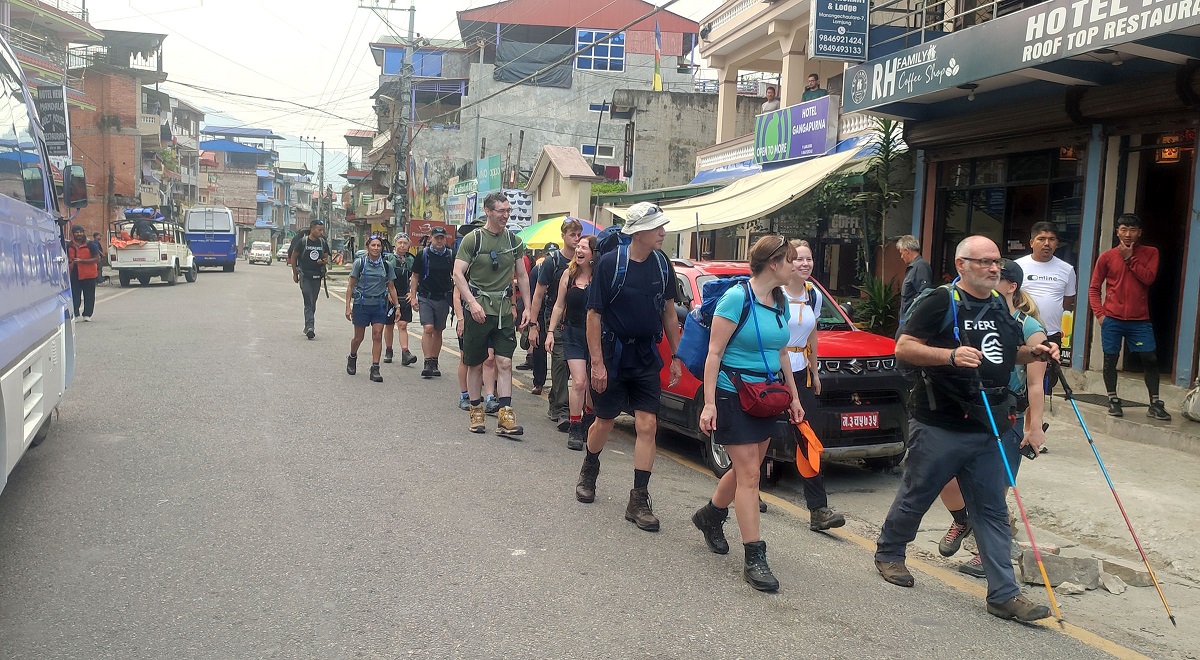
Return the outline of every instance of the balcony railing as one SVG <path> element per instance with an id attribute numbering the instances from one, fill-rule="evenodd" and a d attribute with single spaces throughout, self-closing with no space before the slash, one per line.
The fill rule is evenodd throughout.
<path id="1" fill-rule="evenodd" d="M 692 84 L 692 91 L 699 93 L 706 93 L 715 94 L 719 93 L 720 81 L 715 79 L 695 79 Z M 756 80 L 743 80 L 737 82 L 737 94 L 742 95 L 755 96 L 759 94 L 759 82 Z"/>
<path id="2" fill-rule="evenodd" d="M 111 51 L 107 46 L 99 45 L 90 45 L 70 48 L 67 60 L 69 69 L 81 69 L 99 65 L 106 65 L 142 71 L 155 72 L 162 72 L 161 62 L 157 56 L 145 57 L 138 54 L 132 54 L 127 51 Z"/>
<path id="3" fill-rule="evenodd" d="M 715 16 L 709 24 L 714 31 L 726 24 L 734 20 L 738 15 L 756 5 L 761 3 L 762 0 L 739 0 L 726 8 Z"/>
<path id="4" fill-rule="evenodd" d="M 86 2 L 71 2 L 67 0 L 38 0 L 39 3 L 56 9 L 71 16 L 81 20 L 86 23 L 90 23 L 89 16 L 89 12 L 86 7 Z"/>
<path id="5" fill-rule="evenodd" d="M 0 30 L 4 35 L 9 44 L 14 48 L 26 51 L 49 61 L 60 68 L 65 68 L 67 61 L 65 45 L 49 37 L 24 31 L 11 26 L 0 26 Z"/>
<path id="6" fill-rule="evenodd" d="M 892 42 L 903 41 L 902 47 L 914 46 L 936 38 L 946 33 L 962 30 L 1021 10 L 1039 4 L 1046 0 L 976 0 L 964 3 L 958 0 L 886 0 L 871 8 L 871 20 L 873 28 L 882 26 L 894 28 L 886 32 L 895 34 L 877 36 L 872 34 L 871 47 L 876 48 Z"/>
<path id="7" fill-rule="evenodd" d="M 753 159 L 754 155 L 754 134 L 750 133 L 697 151 L 696 164 L 697 171 L 709 170 L 724 165 L 737 163 Z"/>

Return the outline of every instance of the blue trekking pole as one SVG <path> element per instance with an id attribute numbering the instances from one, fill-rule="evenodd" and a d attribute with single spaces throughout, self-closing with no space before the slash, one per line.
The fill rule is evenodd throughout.
<path id="1" fill-rule="evenodd" d="M 1059 371 L 1058 380 L 1064 391 L 1064 397 L 1071 405 L 1087 441 L 1096 459 L 1134 541 L 1143 562 L 1150 576 L 1172 624 L 1177 627 L 1175 618 L 1168 604 L 1160 584 L 1148 560 L 1147 556 L 1111 479 L 1090 432 L 1082 417 L 1075 400 L 1073 390 L 1067 381 L 1058 363 L 1054 362 L 1051 366 Z"/>

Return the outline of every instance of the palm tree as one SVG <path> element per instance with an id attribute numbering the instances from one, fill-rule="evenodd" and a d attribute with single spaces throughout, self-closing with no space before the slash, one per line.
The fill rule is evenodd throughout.
<path id="1" fill-rule="evenodd" d="M 903 140 L 903 126 L 901 122 L 887 118 L 873 117 L 874 131 L 869 140 L 868 148 L 875 153 L 869 158 L 863 191 L 854 197 L 854 201 L 864 205 L 866 218 L 861 226 L 862 248 L 859 258 L 860 281 L 868 282 L 875 248 L 883 239 L 883 234 L 891 211 L 895 210 L 901 201 L 913 192 L 906 186 L 912 171 L 910 154 Z"/>

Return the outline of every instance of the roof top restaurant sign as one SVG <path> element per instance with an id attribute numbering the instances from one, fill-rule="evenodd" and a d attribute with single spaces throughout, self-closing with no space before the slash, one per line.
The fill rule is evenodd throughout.
<path id="1" fill-rule="evenodd" d="M 1200 0 L 1052 0 L 964 30 L 949 33 L 933 41 L 852 67 L 847 71 L 848 91 L 845 97 L 843 112 L 862 110 L 917 97 L 959 85 L 1141 39 L 1180 30 L 1200 24 Z"/>

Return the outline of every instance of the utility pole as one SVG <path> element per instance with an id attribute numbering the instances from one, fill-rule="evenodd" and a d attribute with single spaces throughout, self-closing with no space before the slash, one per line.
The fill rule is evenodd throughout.
<path id="1" fill-rule="evenodd" d="M 415 0 L 410 0 L 410 7 L 379 6 L 377 0 L 359 0 L 359 8 L 371 10 L 384 21 L 385 27 L 392 30 L 384 12 L 405 11 L 409 13 L 407 38 L 403 44 L 403 54 L 400 71 L 400 88 L 399 99 L 393 99 L 391 130 L 394 147 L 394 166 L 391 184 L 394 212 L 393 224 L 398 228 L 406 229 L 409 217 L 409 197 L 412 126 L 412 90 L 414 51 L 418 45 L 415 39 Z M 396 105 L 400 106 L 398 113 Z"/>

